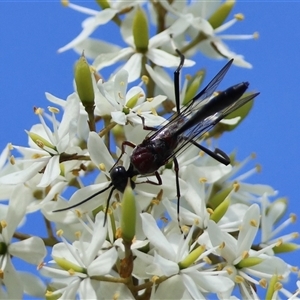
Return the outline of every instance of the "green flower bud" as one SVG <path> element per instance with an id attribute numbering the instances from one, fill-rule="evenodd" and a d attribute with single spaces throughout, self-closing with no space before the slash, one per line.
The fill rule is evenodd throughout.
<path id="1" fill-rule="evenodd" d="M 103 10 L 107 8 L 110 8 L 110 5 L 107 0 L 96 0 L 96 2 Z"/>
<path id="2" fill-rule="evenodd" d="M 278 246 L 275 246 L 273 249 L 274 253 L 278 254 L 281 253 L 285 253 L 294 251 L 299 249 L 299 246 L 297 244 L 291 243 L 284 243 Z"/>
<path id="3" fill-rule="evenodd" d="M 139 92 L 138 94 L 135 95 L 126 102 L 126 105 L 127 107 L 132 109 L 133 108 L 134 108 L 138 101 L 138 100 L 140 97 L 141 96 Z"/>
<path id="4" fill-rule="evenodd" d="M 214 29 L 220 27 L 224 22 L 230 13 L 233 8 L 235 4 L 235 1 L 233 0 L 228 0 L 220 5 L 218 8 L 211 16 L 208 20 L 208 21 Z"/>
<path id="5" fill-rule="evenodd" d="M 215 194 L 210 198 L 208 202 L 210 207 L 213 209 L 214 209 L 220 205 L 229 194 L 232 190 L 232 187 L 228 187 Z"/>
<path id="6" fill-rule="evenodd" d="M 263 260 L 262 258 L 256 257 L 247 257 L 249 258 L 242 259 L 236 266 L 238 269 L 250 267 L 254 266 L 261 263 Z"/>
<path id="7" fill-rule="evenodd" d="M 205 249 L 205 247 L 201 246 L 199 246 L 191 252 L 185 259 L 178 263 L 178 265 L 180 269 L 184 269 L 187 268 L 193 264 L 204 251 Z"/>
<path id="8" fill-rule="evenodd" d="M 77 92 L 81 101 L 85 108 L 86 107 L 93 107 L 94 105 L 94 92 L 92 80 L 92 73 L 91 75 L 90 67 L 85 58 L 83 54 L 82 55 L 76 63 L 74 73 L 75 77 L 75 81 L 77 89 Z"/>
<path id="9" fill-rule="evenodd" d="M 122 210 L 121 225 L 122 237 L 125 242 L 131 243 L 135 235 L 136 217 L 136 206 L 134 194 L 130 184 L 130 180 L 129 180 L 124 192 L 122 202 Z"/>
<path id="10" fill-rule="evenodd" d="M 71 270 L 75 272 L 86 273 L 87 271 L 86 269 L 73 263 L 69 261 L 64 258 L 57 257 L 53 257 L 54 260 L 58 266 L 62 268 L 62 269 L 67 271 Z"/>
<path id="11" fill-rule="evenodd" d="M 46 147 L 47 147 L 51 149 L 56 150 L 56 147 L 53 145 L 48 141 L 39 135 L 35 133 L 26 131 L 29 136 L 36 145 L 42 149 L 46 150 L 43 148 Z"/>
<path id="12" fill-rule="evenodd" d="M 145 13 L 142 9 L 138 7 L 136 11 L 136 13 L 133 20 L 133 26 L 132 30 L 133 30 L 134 43 L 138 52 L 145 53 L 148 49 L 149 38 L 147 17 Z"/>
<path id="13" fill-rule="evenodd" d="M 211 215 L 210 214 L 210 219 L 216 222 L 217 224 L 220 221 L 227 211 L 228 208 L 230 204 L 230 196 L 227 196 L 221 204 L 217 207 L 215 209 Z"/>
<path id="14" fill-rule="evenodd" d="M 183 105 L 187 105 L 196 94 L 199 89 L 199 88 L 203 81 L 205 74 L 205 72 L 206 71 L 202 70 L 198 72 L 197 73 L 191 80 L 189 84 L 186 92 L 185 97 L 183 101 Z"/>

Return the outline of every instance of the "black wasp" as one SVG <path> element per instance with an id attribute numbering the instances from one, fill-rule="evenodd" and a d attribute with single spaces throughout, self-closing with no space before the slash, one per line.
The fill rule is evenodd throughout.
<path id="1" fill-rule="evenodd" d="M 254 93 L 242 98 L 242 96 L 249 86 L 249 82 L 242 82 L 231 87 L 213 97 L 213 94 L 229 69 L 234 59 L 231 59 L 210 82 L 209 84 L 190 101 L 188 105 L 181 110 L 180 105 L 180 72 L 183 66 L 185 57 L 178 49 L 176 51 L 180 58 L 180 63 L 174 73 L 174 81 L 175 99 L 177 112 L 171 117 L 166 125 L 156 128 L 145 126 L 143 118 L 143 128 L 152 131 L 140 144 L 136 145 L 128 141 L 122 142 L 122 154 L 125 153 L 125 147 L 130 146 L 134 149 L 130 157 L 130 165 L 127 170 L 122 166 L 117 165 L 122 155 L 119 158 L 110 171 L 111 182 L 106 188 L 94 194 L 77 204 L 66 208 L 55 210 L 54 212 L 62 211 L 76 207 L 111 188 L 107 201 L 105 220 L 106 221 L 109 204 L 113 191 L 117 190 L 123 193 L 127 184 L 129 178 L 133 189 L 135 187 L 135 183 L 132 178 L 138 175 L 150 175 L 154 174 L 157 178 L 157 182 L 146 179 L 144 182 L 156 185 L 162 185 L 162 180 L 157 170 L 172 159 L 174 163 L 174 168 L 176 175 L 176 186 L 178 203 L 177 208 L 178 219 L 179 217 L 179 208 L 180 192 L 178 172 L 179 172 L 179 167 L 176 155 L 183 151 L 190 145 L 194 145 L 221 163 L 227 165 L 230 163 L 230 159 L 224 152 L 219 149 L 212 151 L 197 143 L 196 140 L 215 126 L 220 121 L 228 115 L 258 95 L 260 93 Z"/>

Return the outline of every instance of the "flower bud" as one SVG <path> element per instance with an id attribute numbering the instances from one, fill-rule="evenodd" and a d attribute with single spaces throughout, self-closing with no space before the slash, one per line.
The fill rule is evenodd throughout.
<path id="1" fill-rule="evenodd" d="M 222 189 L 222 190 L 211 197 L 208 202 L 209 202 L 209 206 L 213 209 L 214 209 L 220 205 L 229 194 L 232 190 L 232 187 L 227 187 L 229 188 Z"/>
<path id="2" fill-rule="evenodd" d="M 135 199 L 132 188 L 131 189 L 130 179 L 129 179 L 123 195 L 122 204 L 122 214 L 121 221 L 122 237 L 125 242 L 127 242 L 131 243 L 135 235 L 136 217 L 136 206 Z"/>
<path id="3" fill-rule="evenodd" d="M 145 13 L 142 9 L 138 7 L 136 11 L 136 13 L 133 20 L 132 30 L 133 30 L 134 43 L 136 48 L 139 52 L 144 53 L 148 50 L 149 37 L 148 30 L 148 26 L 147 17 Z"/>
<path id="4" fill-rule="evenodd" d="M 235 266 L 240 269 L 243 268 L 252 267 L 256 265 L 261 263 L 263 260 L 262 258 L 256 257 L 250 257 L 243 259 Z"/>
<path id="5" fill-rule="evenodd" d="M 141 95 L 142 94 L 138 93 L 137 94 L 130 98 L 126 103 L 126 105 L 127 107 L 132 109 L 133 108 L 134 108 L 138 101 Z"/>
<path id="6" fill-rule="evenodd" d="M 62 269 L 67 271 L 72 270 L 75 272 L 85 273 L 87 272 L 86 269 L 71 262 L 64 258 L 58 257 L 53 257 L 54 260 L 58 266 L 62 268 Z"/>
<path id="7" fill-rule="evenodd" d="M 201 84 L 202 84 L 205 74 L 205 72 L 206 71 L 202 70 L 196 73 L 196 74 L 191 80 L 187 88 L 184 100 L 183 101 L 183 105 L 187 105 L 196 94 L 199 89 Z"/>
<path id="8" fill-rule="evenodd" d="M 205 247 L 201 246 L 199 246 L 191 252 L 185 259 L 178 263 L 180 269 L 184 269 L 187 268 L 192 265 L 205 250 Z"/>
<path id="9" fill-rule="evenodd" d="M 48 141 L 39 135 L 35 133 L 31 132 L 27 132 L 27 133 L 31 139 L 36 145 L 42 149 L 43 149 L 47 151 L 48 150 L 43 148 L 45 147 L 49 148 L 55 150 L 57 148 Z"/>
<path id="10" fill-rule="evenodd" d="M 208 21 L 214 29 L 220 27 L 224 22 L 230 13 L 233 8 L 235 4 L 235 1 L 233 0 L 228 0 L 220 5 L 218 8 L 211 16 L 208 20 Z"/>
<path id="11" fill-rule="evenodd" d="M 282 244 L 273 248 L 274 253 L 279 254 L 279 253 L 283 253 L 292 252 L 299 249 L 299 245 L 298 245 L 294 243 L 282 243 Z"/>
<path id="12" fill-rule="evenodd" d="M 230 195 L 228 195 L 220 205 L 214 209 L 213 213 L 210 215 L 210 219 L 216 222 L 217 224 L 220 221 L 227 211 L 228 208 L 230 204 Z"/>
<path id="13" fill-rule="evenodd" d="M 111 7 L 110 6 L 110 5 L 107 0 L 96 0 L 96 2 L 103 10 Z"/>
<path id="14" fill-rule="evenodd" d="M 76 63 L 74 73 L 75 77 L 75 81 L 77 89 L 77 92 L 81 101 L 85 108 L 86 107 L 90 107 L 94 106 L 94 92 L 91 73 L 89 64 L 87 62 L 83 54 L 82 55 Z"/>

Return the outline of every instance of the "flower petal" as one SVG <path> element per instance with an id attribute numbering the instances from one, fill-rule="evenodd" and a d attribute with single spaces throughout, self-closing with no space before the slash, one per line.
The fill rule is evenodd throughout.
<path id="1" fill-rule="evenodd" d="M 22 281 L 24 287 L 24 291 L 25 293 L 35 297 L 37 297 L 41 299 L 45 297 L 45 292 L 47 288 L 43 281 L 38 277 L 28 272 L 19 272 L 19 275 Z"/>
<path id="2" fill-rule="evenodd" d="M 96 292 L 96 291 L 100 286 L 100 282 L 95 281 L 89 278 L 87 278 L 81 282 L 79 289 L 79 295 L 80 299 L 98 299 Z"/>
<path id="3" fill-rule="evenodd" d="M 134 51 L 132 48 L 128 47 L 128 48 L 121 49 L 120 51 L 111 53 L 103 53 L 97 56 L 93 64 L 97 70 L 99 70 L 103 69 L 103 68 L 111 65 L 114 64 L 119 61 L 134 53 Z"/>
<path id="4" fill-rule="evenodd" d="M 24 289 L 23 286 L 22 282 L 20 279 L 19 275 L 12 264 L 10 259 L 8 259 L 4 272 L 3 277 L 3 282 L 7 291 L 8 297 L 8 299 L 22 299 Z"/>
<path id="5" fill-rule="evenodd" d="M 180 62 L 180 58 L 166 52 L 162 50 L 158 49 L 149 49 L 146 55 L 147 57 L 157 65 L 165 67 L 176 67 L 178 66 Z M 185 59 L 184 64 L 184 66 L 192 66 L 196 63 L 194 61 L 187 59 Z"/>
<path id="6" fill-rule="evenodd" d="M 64 46 L 57 50 L 60 53 L 70 49 L 74 47 L 79 43 L 83 41 L 88 37 L 89 37 L 94 30 L 100 25 L 106 24 L 109 21 L 114 17 L 117 12 L 117 10 L 109 8 L 106 9 L 101 11 L 100 11 L 96 17 L 90 17 L 85 20 L 82 25 L 83 25 L 83 29 L 81 33 L 74 39 L 71 42 Z"/>
<path id="7" fill-rule="evenodd" d="M 42 170 L 47 163 L 50 159 L 50 157 L 45 157 L 41 159 L 38 159 L 41 161 L 35 162 L 34 162 L 26 168 L 26 169 L 9 174 L 6 175 L 0 178 L 0 184 L 16 184 L 23 183 L 32 178 L 41 170 Z"/>
<path id="8" fill-rule="evenodd" d="M 250 250 L 259 227 L 260 223 L 260 210 L 258 205 L 256 204 L 251 205 L 244 216 L 242 224 L 241 224 L 237 242 L 238 253 L 236 254 L 241 255 L 246 251 Z"/>
<path id="9" fill-rule="evenodd" d="M 125 64 L 123 67 L 123 69 L 128 71 L 129 75 L 128 82 L 132 82 L 138 79 L 141 75 L 141 69 L 142 65 L 141 64 L 142 58 L 142 54 L 140 53 L 134 53 Z"/>
<path id="10" fill-rule="evenodd" d="M 45 170 L 41 180 L 37 187 L 45 187 L 49 185 L 59 176 L 61 171 L 60 168 L 59 162 L 60 158 L 58 155 L 54 155 L 56 156 L 52 156 L 48 162 L 48 163 Z"/>
<path id="11" fill-rule="evenodd" d="M 90 264 L 88 268 L 88 272 L 89 276 L 106 275 L 110 272 L 118 257 L 118 254 L 115 248 L 112 248 L 102 254 Z"/>
<path id="12" fill-rule="evenodd" d="M 85 265 L 89 265 L 94 258 L 95 257 L 96 257 L 99 250 L 102 246 L 106 238 L 107 234 L 107 226 L 104 226 L 104 214 L 103 212 L 99 212 L 96 217 L 93 230 L 94 234 L 93 233 L 92 238 L 89 242 L 89 246 L 88 249 L 86 249 L 84 258 L 85 257 L 87 257 L 88 261 L 84 261 Z"/>
<path id="13" fill-rule="evenodd" d="M 32 237 L 25 240 L 19 242 L 13 243 L 9 246 L 9 251 L 11 255 L 18 257 L 29 263 L 37 265 L 41 263 L 45 257 L 47 253 L 44 243 L 41 238 L 37 237 Z"/>
<path id="14" fill-rule="evenodd" d="M 179 267 L 177 263 L 163 257 L 159 255 L 155 252 L 153 263 L 153 265 L 148 267 L 146 271 L 154 275 L 160 276 L 164 275 L 168 277 L 179 273 Z M 152 270 L 151 271 L 151 272 L 148 271 Z"/>
<path id="15" fill-rule="evenodd" d="M 2 229 L 2 233 L 4 238 L 4 240 L 7 244 L 11 242 L 10 241 L 16 229 L 20 223 L 26 212 L 26 208 L 31 198 L 31 191 L 23 185 L 18 185 L 20 186 L 16 186 L 10 198 L 10 200 L 8 208 L 7 215 L 5 219 L 7 223 L 7 226 Z"/>
<path id="16" fill-rule="evenodd" d="M 126 116 L 123 112 L 119 111 L 115 112 L 111 112 L 111 116 L 113 121 L 117 123 L 117 124 L 124 125 L 126 124 Z"/>
<path id="17" fill-rule="evenodd" d="M 108 53 L 117 52 L 121 50 L 121 49 L 122 48 L 117 45 L 109 43 L 105 41 L 98 40 L 91 38 L 87 38 L 81 42 L 74 47 L 75 52 L 77 52 L 80 56 L 84 50 L 84 53 L 85 57 L 89 58 L 94 59 L 99 55 L 99 49 L 101 49 L 101 53 Z"/>
<path id="18" fill-rule="evenodd" d="M 176 255 L 173 249 L 170 245 L 168 241 L 161 231 L 159 229 L 155 220 L 152 215 L 151 215 L 147 213 L 140 214 L 140 215 L 142 219 L 142 224 L 143 230 L 150 242 L 157 250 L 162 256 L 171 260 L 175 258 L 177 256 Z"/>
<path id="19" fill-rule="evenodd" d="M 103 141 L 96 132 L 91 132 L 89 133 L 88 144 L 88 148 L 90 156 L 94 164 L 95 164 L 98 168 L 100 164 L 104 164 L 107 170 L 110 170 L 114 164 L 115 163 L 112 157 Z"/>

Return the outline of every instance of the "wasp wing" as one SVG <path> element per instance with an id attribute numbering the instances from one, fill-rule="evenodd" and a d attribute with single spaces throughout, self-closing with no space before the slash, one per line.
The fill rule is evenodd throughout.
<path id="1" fill-rule="evenodd" d="M 153 132 L 149 133 L 148 138 L 154 138 L 163 130 L 167 127 L 173 127 L 175 126 L 173 125 L 178 123 L 178 119 L 182 119 L 182 116 L 187 117 L 191 112 L 195 110 L 194 104 L 196 100 L 197 102 L 197 108 L 202 104 L 203 100 L 208 99 L 210 98 L 217 88 L 220 83 L 221 82 L 231 66 L 233 62 L 232 58 L 218 73 L 207 85 L 207 86 L 198 93 L 195 97 L 191 99 L 189 104 L 186 106 L 182 112 L 176 115 L 174 114 L 168 119 L 168 123 L 163 123 L 162 126 L 159 126 L 159 129 Z"/>
<path id="2" fill-rule="evenodd" d="M 201 120 L 183 135 L 181 142 L 169 158 L 170 160 L 173 156 L 181 154 L 188 147 L 191 145 L 191 140 L 197 139 L 202 137 L 205 133 L 209 131 L 224 118 L 234 111 L 241 107 L 248 102 L 255 98 L 260 93 L 255 93 L 239 99 L 227 107 L 220 111 L 208 117 L 203 120 Z"/>

